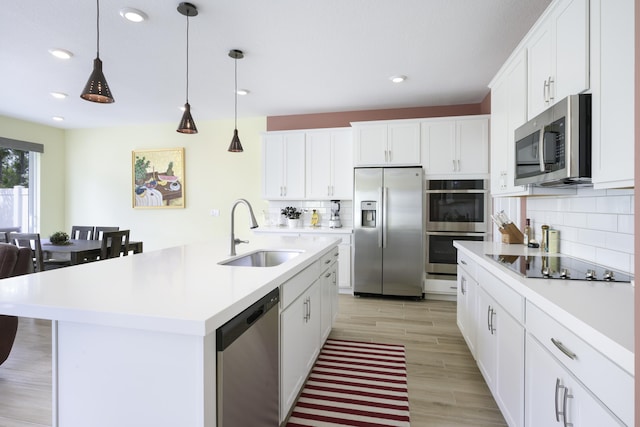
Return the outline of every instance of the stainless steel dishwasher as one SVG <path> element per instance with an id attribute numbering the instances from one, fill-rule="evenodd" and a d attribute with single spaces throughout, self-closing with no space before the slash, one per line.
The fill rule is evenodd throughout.
<path id="1" fill-rule="evenodd" d="M 279 317 L 278 312 L 279 288 L 271 292 L 225 324 L 216 331 L 217 362 L 217 415 L 218 427 L 259 426 L 279 426 Z"/>

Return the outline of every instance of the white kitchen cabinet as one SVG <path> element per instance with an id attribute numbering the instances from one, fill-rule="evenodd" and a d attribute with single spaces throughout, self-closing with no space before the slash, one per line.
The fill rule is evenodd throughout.
<path id="1" fill-rule="evenodd" d="M 478 301 L 476 322 L 477 326 L 476 359 L 478 366 L 502 413 L 508 424 L 514 426 L 522 425 L 524 417 L 524 327 L 510 315 L 507 309 L 500 305 L 492 295 L 486 290 L 495 286 L 503 289 L 496 289 L 498 297 L 507 290 L 506 285 L 492 278 L 498 282 L 490 283 L 483 283 L 479 281 Z"/>
<path id="2" fill-rule="evenodd" d="M 269 200 L 299 200 L 305 198 L 305 133 L 297 131 L 287 131 L 285 132 L 270 132 L 263 135 L 262 142 L 262 197 Z"/>
<path id="3" fill-rule="evenodd" d="M 458 117 L 442 119 L 428 119 L 421 122 L 422 164 L 425 169 L 425 174 L 431 176 L 450 176 L 471 175 L 476 176 L 488 174 L 489 170 L 489 143 L 488 136 L 489 116 L 479 116 L 475 117 Z"/>
<path id="4" fill-rule="evenodd" d="M 515 144 L 514 133 L 515 129 L 525 123 L 527 119 L 527 97 L 526 88 L 527 83 L 526 52 L 523 50 L 511 59 L 491 83 L 491 160 L 491 196 L 507 196 L 524 194 L 527 190 L 527 186 L 515 186 Z"/>
<path id="5" fill-rule="evenodd" d="M 592 0 L 591 5 L 592 117 L 592 150 L 593 154 L 592 169 L 592 179 L 595 189 L 634 187 L 634 86 L 634 52 L 636 39 L 634 35 L 634 8 L 639 5 L 632 0 L 607 1 L 601 0 Z"/>
<path id="6" fill-rule="evenodd" d="M 475 279 L 475 274 L 476 264 L 463 254 L 458 253 L 457 288 L 457 324 L 462 334 L 473 357 L 476 358 L 476 337 L 477 333 L 476 329 L 476 313 L 478 285 Z"/>
<path id="7" fill-rule="evenodd" d="M 353 138 L 351 129 L 332 129 L 328 130 L 306 131 L 306 198 L 315 200 L 336 199 L 351 199 L 353 195 Z"/>
<path id="8" fill-rule="evenodd" d="M 526 403 L 526 427 L 571 425 L 585 427 L 594 427 L 624 425 L 572 375 L 532 336 L 528 335 L 526 345 L 526 391 L 525 395 Z"/>
<path id="9" fill-rule="evenodd" d="M 328 337 L 337 316 L 338 308 L 338 254 L 338 248 L 323 257 L 321 261 L 323 270 L 320 277 L 321 285 L 321 339 L 323 343 Z"/>
<path id="10" fill-rule="evenodd" d="M 547 108 L 571 94 L 581 93 L 589 88 L 589 0 L 560 0 L 548 9 L 531 33 L 526 46 L 528 57 L 528 119 L 533 118 Z"/>
<path id="11" fill-rule="evenodd" d="M 356 122 L 352 123 L 354 143 L 354 166 L 412 165 L 420 165 L 420 122 L 416 120 L 397 120 L 395 121 Z"/>

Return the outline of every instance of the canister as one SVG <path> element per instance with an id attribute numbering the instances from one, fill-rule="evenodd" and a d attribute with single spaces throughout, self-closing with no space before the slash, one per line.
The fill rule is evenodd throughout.
<path id="1" fill-rule="evenodd" d="M 551 229 L 549 229 L 548 232 L 547 248 L 549 253 L 558 253 L 559 251 L 559 230 Z"/>

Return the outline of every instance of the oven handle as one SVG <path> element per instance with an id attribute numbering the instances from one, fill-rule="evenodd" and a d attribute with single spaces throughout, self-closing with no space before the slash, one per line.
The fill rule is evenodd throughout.
<path id="1" fill-rule="evenodd" d="M 485 232 L 470 232 L 464 231 L 460 232 L 450 231 L 426 231 L 427 236 L 431 235 L 440 236 L 479 236 L 486 237 L 487 233 Z"/>

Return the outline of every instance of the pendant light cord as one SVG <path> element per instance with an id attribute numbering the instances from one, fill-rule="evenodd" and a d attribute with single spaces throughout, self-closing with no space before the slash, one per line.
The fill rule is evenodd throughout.
<path id="1" fill-rule="evenodd" d="M 186 40 L 186 93 L 186 100 L 187 104 L 189 102 L 188 98 L 189 94 L 189 15 L 187 11 L 187 18 L 186 33 L 187 31 Z"/>
<path id="2" fill-rule="evenodd" d="M 237 129 L 237 101 L 238 97 L 237 82 L 237 56 L 234 60 L 234 66 L 235 86 L 235 97 L 234 118 L 234 128 Z"/>
<path id="3" fill-rule="evenodd" d="M 96 0 L 97 6 L 97 15 L 96 13 L 97 19 L 97 47 L 96 45 L 97 52 L 96 57 L 99 58 L 99 42 L 100 32 L 99 28 L 100 18 L 100 13 L 99 0 Z"/>

